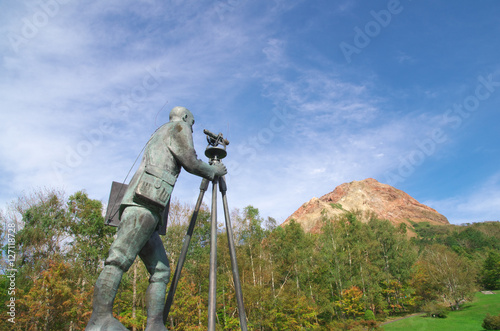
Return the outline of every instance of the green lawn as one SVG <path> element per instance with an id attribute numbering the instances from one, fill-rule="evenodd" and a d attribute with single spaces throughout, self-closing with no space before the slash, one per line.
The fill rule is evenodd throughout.
<path id="1" fill-rule="evenodd" d="M 481 325 L 486 314 L 496 315 L 500 313 L 500 291 L 495 291 L 495 295 L 485 295 L 477 292 L 475 301 L 464 305 L 460 311 L 454 311 L 450 312 L 447 318 L 443 319 L 418 316 L 397 321 L 383 326 L 383 330 L 392 331 L 402 330 L 406 331 L 415 330 L 435 330 L 470 331 L 479 331 L 483 330 Z"/>

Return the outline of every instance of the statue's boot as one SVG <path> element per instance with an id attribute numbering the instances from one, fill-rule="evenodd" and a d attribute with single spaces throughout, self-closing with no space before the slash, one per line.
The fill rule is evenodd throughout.
<path id="1" fill-rule="evenodd" d="M 93 300 L 93 312 L 85 331 L 129 331 L 112 315 L 113 303 L 123 274 L 122 270 L 115 266 L 110 265 L 106 265 L 100 275 L 95 286 Z"/>
<path id="2" fill-rule="evenodd" d="M 147 325 L 145 331 L 167 331 L 167 330 L 163 322 L 163 312 L 165 304 L 165 300 L 166 290 L 167 284 L 162 282 L 153 282 L 149 284 L 146 295 L 147 305 Z"/>

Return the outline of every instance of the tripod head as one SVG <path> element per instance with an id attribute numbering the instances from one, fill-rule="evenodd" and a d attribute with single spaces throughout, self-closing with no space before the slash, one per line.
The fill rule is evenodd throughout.
<path id="1" fill-rule="evenodd" d="M 205 129 L 202 131 L 207 135 L 207 139 L 208 145 L 205 151 L 205 155 L 212 161 L 221 160 L 227 156 L 226 147 L 229 143 L 228 139 L 224 139 L 222 133 L 220 133 L 217 135 Z"/>

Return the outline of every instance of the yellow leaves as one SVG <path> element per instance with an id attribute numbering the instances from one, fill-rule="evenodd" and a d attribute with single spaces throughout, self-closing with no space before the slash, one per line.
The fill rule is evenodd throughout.
<path id="1" fill-rule="evenodd" d="M 92 288 L 81 288 L 76 283 L 74 275 L 70 274 L 70 266 L 63 262 L 59 262 L 49 261 L 49 268 L 41 273 L 40 278 L 34 281 L 33 285 L 27 294 L 18 299 L 21 312 L 17 321 L 20 325 L 29 325 L 28 330 L 42 328 L 53 330 L 63 329 L 71 324 L 75 327 L 84 327 L 87 321 L 91 302 Z"/>
<path id="2" fill-rule="evenodd" d="M 351 287 L 342 291 L 342 296 L 339 300 L 334 303 L 340 311 L 346 316 L 356 318 L 354 317 L 360 316 L 364 314 L 364 305 L 362 302 L 363 292 L 356 286 L 351 286 Z"/>
<path id="3" fill-rule="evenodd" d="M 199 293 L 199 290 L 194 282 L 190 281 L 185 277 L 181 277 L 177 289 L 175 298 L 169 316 L 169 321 L 174 323 L 170 326 L 172 330 L 195 330 L 202 326 L 206 327 L 206 304 L 204 301 L 205 293 Z"/>

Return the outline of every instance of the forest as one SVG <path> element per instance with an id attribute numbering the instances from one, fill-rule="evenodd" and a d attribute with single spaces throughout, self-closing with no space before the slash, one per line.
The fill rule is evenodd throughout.
<path id="1" fill-rule="evenodd" d="M 402 223 L 397 227 L 372 215 L 366 223 L 359 222 L 359 213 L 349 211 L 335 220 L 324 217 L 321 234 L 305 233 L 296 221 L 282 227 L 271 217 L 263 218 L 256 207 L 248 206 L 241 210 L 234 209 L 231 213 L 246 313 L 250 330 L 349 330 L 375 329 L 385 319 L 423 311 L 436 317 L 450 310 L 460 310 L 463 304 L 471 300 L 478 290 L 500 290 L 500 221 L 437 226 L 426 223 Z M 84 330 L 91 313 L 93 288 L 117 229 L 104 225 L 102 202 L 90 198 L 84 190 L 68 196 L 54 189 L 44 189 L 20 197 L 0 213 L 2 226 L 0 232 L 3 248 L 0 277 L 1 287 L 0 330 Z M 207 321 L 210 223 L 210 210 L 204 205 L 198 216 L 196 226 L 167 325 L 168 330 L 206 330 Z M 129 330 L 144 330 L 146 321 L 145 293 L 149 276 L 139 258 L 125 275 L 115 301 L 114 314 Z M 220 223 L 218 233 L 217 330 L 240 330 L 225 227 Z M 167 234 L 162 237 L 173 274 L 193 208 L 190 204 L 172 200 Z"/>

